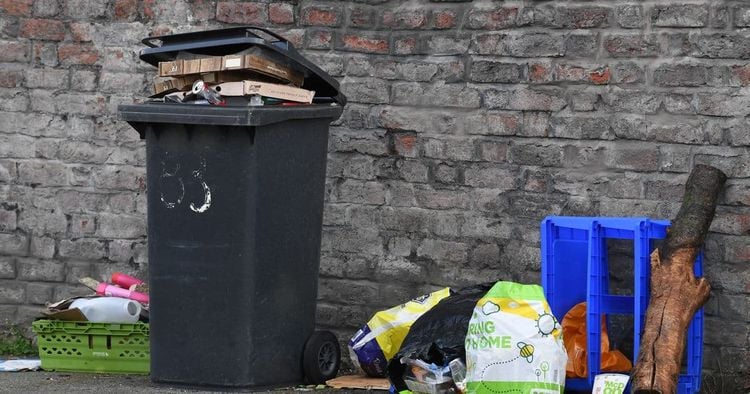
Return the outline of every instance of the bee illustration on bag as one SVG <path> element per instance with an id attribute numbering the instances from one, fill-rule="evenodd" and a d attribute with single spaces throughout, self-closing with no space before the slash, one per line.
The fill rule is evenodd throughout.
<path id="1" fill-rule="evenodd" d="M 523 342 L 519 342 L 518 341 L 517 346 L 520 350 L 520 357 L 525 358 L 528 363 L 532 363 L 533 361 L 534 346 Z"/>

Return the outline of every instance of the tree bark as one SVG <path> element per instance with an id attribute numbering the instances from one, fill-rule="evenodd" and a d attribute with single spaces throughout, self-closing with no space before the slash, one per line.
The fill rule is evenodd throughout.
<path id="1" fill-rule="evenodd" d="M 670 228 L 661 253 L 657 248 L 651 255 L 650 299 L 638 357 L 633 372 L 633 392 L 637 394 L 656 393 L 663 394 L 676 393 L 688 327 L 695 313 L 709 298 L 710 286 L 706 278 L 696 278 L 693 273 L 694 261 L 704 241 L 715 212 L 717 198 L 726 180 L 726 175 L 716 168 L 703 165 L 695 165 L 688 179 L 682 205 Z"/>

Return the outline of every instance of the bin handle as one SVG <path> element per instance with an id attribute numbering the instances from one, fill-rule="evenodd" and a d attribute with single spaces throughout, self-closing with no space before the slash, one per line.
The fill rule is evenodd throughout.
<path id="1" fill-rule="evenodd" d="M 289 49 L 289 44 L 288 40 L 274 32 L 265 28 L 256 26 L 243 26 L 238 28 L 230 29 L 225 30 L 238 30 L 243 29 L 251 33 L 254 30 L 263 32 L 276 39 L 287 47 L 283 49 Z M 151 48 L 156 48 L 160 46 L 157 42 L 161 40 L 164 36 L 150 36 L 152 37 L 147 37 L 141 40 L 141 43 Z M 190 32 L 185 34 L 191 34 Z"/>
<path id="2" fill-rule="evenodd" d="M 151 48 L 156 48 L 160 46 L 153 42 L 156 41 L 161 41 L 161 36 L 156 36 L 152 37 L 147 37 L 141 40 L 141 43 Z"/>

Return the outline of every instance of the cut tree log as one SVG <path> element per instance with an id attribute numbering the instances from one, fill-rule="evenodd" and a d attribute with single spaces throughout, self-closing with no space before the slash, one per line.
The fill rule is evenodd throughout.
<path id="1" fill-rule="evenodd" d="M 678 378 L 681 367 L 688 327 L 695 313 L 709 298 L 710 286 L 706 278 L 695 278 L 693 271 L 694 261 L 704 241 L 715 212 L 717 198 L 726 180 L 726 175 L 716 168 L 704 165 L 696 165 L 691 172 L 687 182 L 681 207 L 669 230 L 661 252 L 657 248 L 651 255 L 650 299 L 647 311 L 644 331 L 641 337 L 640 351 L 632 374 L 633 382 L 633 393 L 639 394 L 654 393 L 665 394 L 676 393 Z"/>

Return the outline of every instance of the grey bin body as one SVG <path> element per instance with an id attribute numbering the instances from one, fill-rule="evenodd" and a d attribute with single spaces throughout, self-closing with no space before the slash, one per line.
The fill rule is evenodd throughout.
<path id="1" fill-rule="evenodd" d="M 146 141 L 149 266 L 151 305 L 151 376 L 153 381 L 197 385 L 234 386 L 261 386 L 300 382 L 303 378 L 301 358 L 305 341 L 314 332 L 328 134 L 329 123 L 340 115 L 342 108 L 336 104 L 273 108 L 254 107 L 206 107 L 183 104 L 147 104 L 119 106 L 119 116 L 137 130 Z"/>
<path id="2" fill-rule="evenodd" d="M 240 100 L 240 106 L 213 106 L 154 102 L 118 106 L 118 117 L 132 125 L 146 139 L 150 309 L 151 377 L 153 381 L 204 386 L 268 386 L 301 382 L 304 378 L 321 380 L 328 376 L 318 366 L 318 348 L 332 350 L 325 343 L 338 345 L 336 340 L 314 331 L 329 123 L 339 117 L 346 102 L 337 81 L 300 55 L 287 40 L 265 29 L 247 26 L 210 31 L 186 33 L 144 39 L 140 59 L 153 65 L 184 56 L 223 56 L 258 47 L 304 76 L 303 88 L 315 91 L 317 97 L 330 104 L 249 107 Z M 335 376 L 339 359 L 329 371 Z"/>

